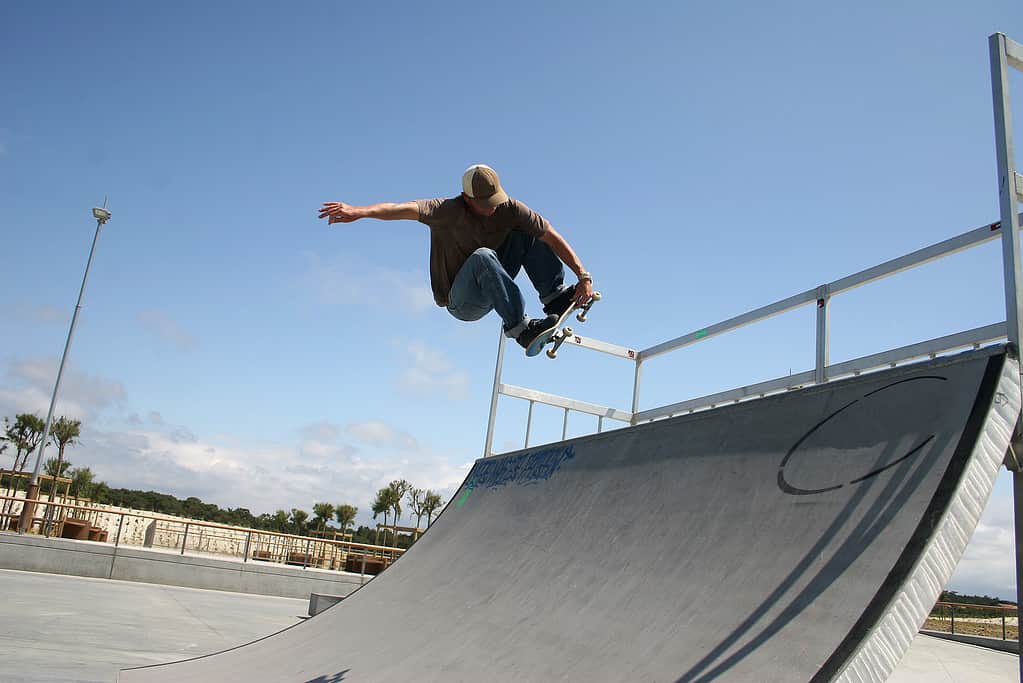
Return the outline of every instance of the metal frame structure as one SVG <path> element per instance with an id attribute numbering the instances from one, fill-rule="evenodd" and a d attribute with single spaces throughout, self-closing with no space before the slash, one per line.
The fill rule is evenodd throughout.
<path id="1" fill-rule="evenodd" d="M 567 434 L 567 416 L 571 411 L 598 417 L 598 432 L 603 430 L 603 420 L 609 419 L 633 425 L 815 384 L 965 348 L 975 347 L 1009 338 L 1005 321 L 838 363 L 829 363 L 830 323 L 830 304 L 834 297 L 870 283 L 997 239 L 1003 235 L 1002 223 L 992 223 L 972 230 L 889 261 L 642 350 L 617 345 L 577 335 L 570 338 L 565 343 L 625 359 L 634 364 L 634 383 L 630 410 L 596 404 L 502 382 L 505 336 L 500 338 L 484 457 L 493 456 L 493 438 L 499 396 L 503 395 L 528 401 L 530 405 L 524 445 L 528 447 L 534 403 L 539 403 L 562 408 L 566 415 L 566 425 L 562 433 L 563 439 Z M 766 381 L 646 410 L 640 410 L 643 365 L 646 361 L 766 319 L 809 305 L 816 306 L 816 336 L 815 363 L 812 369 Z"/>
<path id="2" fill-rule="evenodd" d="M 1016 172 L 1009 87 L 1009 68 L 1023 72 L 1023 46 L 1000 33 L 989 36 L 989 48 L 996 147 L 1000 213 L 1002 225 L 1002 246 L 1006 311 L 1006 329 L 1009 342 L 1019 349 L 1023 330 L 1023 287 L 1021 282 L 1020 219 L 1018 212 L 1018 201 L 1023 198 L 1023 176 Z M 1015 455 L 1020 452 L 1020 423 L 1017 419 L 1016 430 L 1005 463 L 1013 478 L 1018 623 L 1023 624 L 1023 602 L 1019 595 L 1023 586 L 1023 485 L 1023 465 Z M 1020 651 L 1020 680 L 1023 680 L 1023 647 Z"/>
<path id="3" fill-rule="evenodd" d="M 605 418 L 633 425 L 810 385 L 962 349 L 1006 340 L 1018 350 L 1023 333 L 1023 278 L 1021 264 L 1019 200 L 1023 200 L 1023 176 L 1016 171 L 1008 79 L 1009 69 L 1023 70 L 1023 46 L 1000 33 L 989 36 L 989 46 L 999 187 L 1000 221 L 977 228 L 859 272 L 642 350 L 575 335 L 564 342 L 627 360 L 635 364 L 631 411 L 502 383 L 505 337 L 500 335 L 484 457 L 494 456 L 493 443 L 498 401 L 501 395 L 529 401 L 524 446 L 528 448 L 535 403 L 563 408 L 565 415 L 562 438 L 566 437 L 569 412 L 598 416 L 597 431 L 602 431 Z M 829 363 L 831 298 L 859 287 L 999 238 L 1002 245 L 1006 313 L 1005 321 L 838 363 Z M 816 342 L 814 367 L 803 372 L 647 410 L 640 410 L 642 372 L 645 361 L 807 305 L 816 305 Z M 1016 432 L 1004 465 L 1013 475 L 1017 592 L 1023 585 L 1023 449 L 1023 437 L 1018 419 Z M 1023 657 L 1020 658 L 1020 680 L 1023 680 Z M 1023 599 L 1018 614 L 1023 624 Z"/>

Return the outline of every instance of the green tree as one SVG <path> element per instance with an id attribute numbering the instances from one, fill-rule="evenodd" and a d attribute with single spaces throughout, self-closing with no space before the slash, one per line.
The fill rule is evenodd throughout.
<path id="1" fill-rule="evenodd" d="M 428 524 L 428 528 L 432 522 L 433 513 L 444 505 L 444 501 L 440 495 L 432 491 L 428 490 L 425 495 L 423 506 L 428 519 Z"/>
<path id="2" fill-rule="evenodd" d="M 16 473 L 23 471 L 30 453 L 34 451 L 40 442 L 45 425 L 44 420 L 33 414 L 24 413 L 17 415 L 13 425 L 5 417 L 5 440 L 14 445 L 16 450 L 13 469 Z"/>
<path id="3" fill-rule="evenodd" d="M 290 521 L 293 529 L 292 533 L 296 535 L 305 535 L 307 530 L 309 513 L 303 510 L 294 508 L 291 510 Z"/>
<path id="4" fill-rule="evenodd" d="M 425 502 L 426 494 L 425 490 L 416 488 L 409 491 L 408 496 L 409 506 L 412 513 L 416 515 L 417 520 L 416 525 L 417 530 L 413 539 L 414 542 L 418 537 L 418 530 L 420 526 L 422 517 L 426 514 Z"/>
<path id="5" fill-rule="evenodd" d="M 73 420 L 61 415 L 51 426 L 50 435 L 50 440 L 58 448 L 58 453 L 56 471 L 61 474 L 64 470 L 61 464 L 64 459 L 64 454 L 67 447 L 75 444 L 80 436 L 81 420 Z M 51 496 L 55 490 L 56 480 L 51 487 Z"/>
<path id="6" fill-rule="evenodd" d="M 43 466 L 44 473 L 52 477 L 60 477 L 64 476 L 72 464 L 71 462 L 66 460 L 60 461 L 56 458 L 48 458 Z"/>
<path id="7" fill-rule="evenodd" d="M 289 530 L 289 515 L 284 509 L 277 509 L 272 518 L 272 529 L 280 533 L 287 533 Z"/>
<path id="8" fill-rule="evenodd" d="M 71 494 L 77 498 L 87 498 L 92 499 L 93 490 L 96 486 L 95 481 L 95 476 L 88 467 L 77 467 L 68 473 L 71 477 Z"/>
<path id="9" fill-rule="evenodd" d="M 343 533 L 347 533 L 349 528 L 354 522 L 358 511 L 357 507 L 347 504 L 339 504 L 335 506 L 335 513 L 336 519 L 340 526 Z"/>
<path id="10" fill-rule="evenodd" d="M 334 512 L 334 506 L 329 503 L 322 502 L 320 503 L 314 503 L 313 507 L 314 517 L 313 521 L 318 527 L 321 532 L 325 530 L 327 522 L 333 518 Z"/>
<path id="11" fill-rule="evenodd" d="M 388 487 L 389 491 L 389 502 L 394 514 L 393 519 L 394 526 L 397 527 L 401 516 L 402 510 L 401 503 L 407 493 L 412 487 L 408 481 L 403 479 L 391 481 Z M 392 539 L 394 547 L 397 547 L 397 530 L 395 527 Z"/>
<path id="12" fill-rule="evenodd" d="M 381 512 L 384 516 L 384 524 L 386 527 L 388 520 L 388 516 L 391 508 L 390 501 L 390 489 L 385 487 L 379 490 L 371 507 L 374 521 Z M 374 544 L 379 545 L 379 538 L 380 532 L 379 527 L 377 527 Z M 386 541 L 386 533 L 385 535 L 385 543 Z"/>

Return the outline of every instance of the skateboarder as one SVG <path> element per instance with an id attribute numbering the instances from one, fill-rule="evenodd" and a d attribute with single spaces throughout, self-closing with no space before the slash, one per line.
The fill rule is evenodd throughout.
<path id="1" fill-rule="evenodd" d="M 465 171 L 462 178 L 462 193 L 457 197 L 354 206 L 341 202 L 326 202 L 320 209 L 319 218 L 328 218 L 328 224 L 352 222 L 361 218 L 417 220 L 429 226 L 431 233 L 430 276 L 435 301 L 459 320 L 476 321 L 493 309 L 502 317 L 504 333 L 526 348 L 540 335 L 551 331 L 560 315 L 575 303 L 584 305 L 593 295 L 592 278 L 568 242 L 542 217 L 520 201 L 509 197 L 502 188 L 497 173 L 488 166 L 476 163 Z M 523 298 L 513 279 L 523 267 L 537 291 L 546 317 L 533 319 L 526 316 Z M 566 286 L 563 262 L 578 276 L 578 283 Z"/>

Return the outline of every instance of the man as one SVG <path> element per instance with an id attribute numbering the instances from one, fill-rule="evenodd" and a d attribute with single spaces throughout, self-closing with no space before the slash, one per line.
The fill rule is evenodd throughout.
<path id="1" fill-rule="evenodd" d="M 495 309 L 502 319 L 505 334 L 527 348 L 538 337 L 554 329 L 558 317 L 574 304 L 583 305 L 593 297 L 592 278 L 570 245 L 546 220 L 523 203 L 508 196 L 502 188 L 497 173 L 489 166 L 477 164 L 466 169 L 462 179 L 462 194 L 453 198 L 353 206 L 342 202 L 329 202 L 322 205 L 319 218 L 328 218 L 328 224 L 352 222 L 361 218 L 417 220 L 429 226 L 431 233 L 430 276 L 435 301 L 459 320 L 476 321 Z M 547 317 L 532 319 L 526 316 L 523 298 L 513 279 L 523 267 L 537 292 Z M 578 276 L 578 283 L 570 286 L 564 284 L 564 263 Z"/>

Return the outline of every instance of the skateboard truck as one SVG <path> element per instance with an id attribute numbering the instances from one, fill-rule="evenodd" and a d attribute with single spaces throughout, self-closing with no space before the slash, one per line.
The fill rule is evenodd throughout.
<path id="1" fill-rule="evenodd" d="M 565 327 L 557 330 L 551 337 L 552 348 L 547 349 L 546 354 L 549 358 L 554 359 L 557 357 L 557 352 L 560 347 L 568 338 L 573 336 L 573 331 L 571 327 Z M 592 297 L 585 305 L 577 307 L 578 312 L 575 317 L 581 322 L 585 322 L 587 318 L 587 313 L 595 302 L 601 300 L 601 294 L 598 292 L 594 292 Z"/>
<path id="2" fill-rule="evenodd" d="M 554 345 L 546 351 L 546 355 L 553 360 L 557 357 L 557 351 L 567 338 L 573 335 L 573 331 L 571 327 L 566 327 L 558 331 L 550 338 Z"/>

